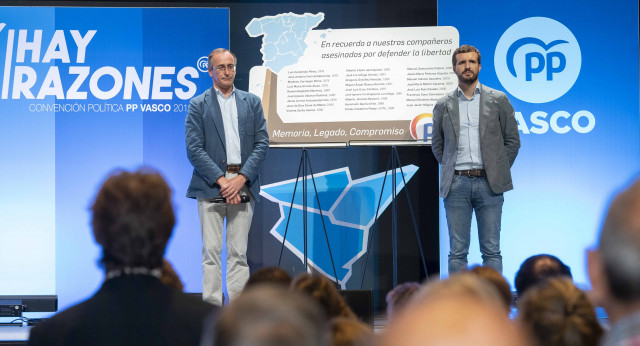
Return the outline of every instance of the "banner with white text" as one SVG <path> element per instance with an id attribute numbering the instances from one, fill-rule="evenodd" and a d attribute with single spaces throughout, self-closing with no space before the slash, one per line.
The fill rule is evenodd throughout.
<path id="1" fill-rule="evenodd" d="M 216 47 L 229 47 L 229 8 L 150 8 L 0 7 L 0 221 L 0 275 L 4 278 L 0 287 L 0 295 L 30 295 L 58 294 L 60 309 L 86 297 L 94 291 L 102 281 L 102 271 L 97 264 L 101 254 L 91 235 L 89 207 L 95 192 L 108 173 L 115 168 L 134 169 L 142 165 L 151 165 L 162 172 L 173 189 L 178 221 L 167 255 L 181 275 L 188 291 L 199 291 L 201 282 L 200 253 L 200 231 L 195 203 L 184 196 L 193 170 L 186 157 L 184 138 L 184 122 L 190 98 L 211 87 L 211 80 L 207 72 L 207 55 Z"/>
<path id="2" fill-rule="evenodd" d="M 452 27 L 415 27 L 313 30 L 324 18 L 324 12 L 299 14 L 287 13 L 253 19 L 245 28 L 251 37 L 262 37 L 263 66 L 252 67 L 250 74 L 250 91 L 262 97 L 271 144 L 348 143 L 355 141 L 406 141 L 424 145 L 430 141 L 432 125 L 431 111 L 436 101 L 455 85 L 455 78 L 450 65 L 450 55 L 458 44 L 458 31 Z"/>
<path id="3" fill-rule="evenodd" d="M 571 267 L 575 282 L 584 287 L 589 286 L 585 268 L 585 250 L 595 243 L 606 207 L 612 194 L 640 171 L 640 157 L 638 4 L 637 0 L 621 0 L 614 3 L 591 1 L 552 1 L 518 2 L 499 0 L 486 4 L 465 0 L 460 2 L 438 1 L 438 25 L 455 26 L 459 31 L 461 44 L 475 45 L 481 53 L 480 83 L 506 92 L 514 108 L 520 131 L 521 149 L 512 169 L 514 190 L 506 193 L 502 217 L 501 245 L 505 277 L 512 281 L 521 263 L 530 256 L 543 253 L 555 255 Z M 441 267 L 446 272 L 449 247 L 445 214 L 441 206 Z M 470 263 L 481 263 L 474 221 Z M 473 8 L 473 16 L 460 16 L 460 8 Z"/>

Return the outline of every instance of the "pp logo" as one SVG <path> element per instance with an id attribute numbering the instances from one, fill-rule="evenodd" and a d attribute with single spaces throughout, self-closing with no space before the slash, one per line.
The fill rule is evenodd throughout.
<path id="1" fill-rule="evenodd" d="M 208 56 L 202 56 L 204 57 L 200 57 L 197 62 L 197 67 L 200 72 L 207 72 L 208 70 Z"/>
<path id="2" fill-rule="evenodd" d="M 498 42 L 494 56 L 494 64 L 498 78 L 503 86 L 514 96 L 523 101 L 531 103 L 543 103 L 555 100 L 562 96 L 571 89 L 579 76 L 581 65 L 581 53 L 579 45 L 575 37 L 569 29 L 559 22 L 545 17 L 531 17 L 520 21 L 514 24 L 506 30 Z"/>
<path id="3" fill-rule="evenodd" d="M 432 114 L 428 113 L 424 113 L 415 117 L 412 121 L 410 125 L 410 131 L 413 138 L 419 140 L 429 140 L 432 138 L 433 124 L 433 118 Z"/>

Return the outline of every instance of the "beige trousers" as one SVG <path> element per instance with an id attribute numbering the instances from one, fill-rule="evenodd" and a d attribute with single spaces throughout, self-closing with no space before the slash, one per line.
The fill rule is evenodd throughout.
<path id="1" fill-rule="evenodd" d="M 227 250 L 226 267 L 226 283 L 229 301 L 233 300 L 242 290 L 248 279 L 250 274 L 246 255 L 249 232 L 253 215 L 255 200 L 246 186 L 241 189 L 240 194 L 251 196 L 251 202 L 234 205 L 228 205 L 224 203 L 214 203 L 209 199 L 198 199 L 198 208 L 200 219 L 203 245 L 202 256 L 203 278 L 203 300 L 221 306 L 223 301 L 221 254 L 223 245 L 223 239 L 224 227 L 226 218 L 226 246 Z M 237 175 L 234 173 L 226 173 L 225 177 L 229 179 Z"/>

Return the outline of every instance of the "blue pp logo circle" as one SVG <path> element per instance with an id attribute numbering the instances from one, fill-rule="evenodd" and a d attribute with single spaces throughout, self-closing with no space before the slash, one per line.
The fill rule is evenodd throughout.
<path id="1" fill-rule="evenodd" d="M 200 57 L 197 62 L 197 69 L 201 72 L 207 72 L 208 70 L 208 56 L 202 56 L 204 57 Z"/>
<path id="2" fill-rule="evenodd" d="M 523 101 L 531 103 L 543 103 L 555 100 L 562 96 L 571 89 L 579 76 L 581 65 L 581 53 L 579 45 L 575 37 L 569 29 L 558 21 L 544 17 L 531 17 L 515 23 L 504 32 L 497 44 L 494 56 L 494 64 L 498 78 L 503 86 L 510 94 Z"/>

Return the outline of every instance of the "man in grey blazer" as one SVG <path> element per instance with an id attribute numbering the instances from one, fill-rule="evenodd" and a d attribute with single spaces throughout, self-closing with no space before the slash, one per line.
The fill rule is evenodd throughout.
<path id="1" fill-rule="evenodd" d="M 504 93 L 480 84 L 477 79 L 481 66 L 481 57 L 477 48 L 467 45 L 463 45 L 454 51 L 452 56 L 453 70 L 458 78 L 458 88 L 438 100 L 433 111 L 433 125 L 432 150 L 441 167 L 440 188 L 440 196 L 444 199 L 444 203 L 449 231 L 450 247 L 448 266 L 450 274 L 466 269 L 470 237 L 471 215 L 475 211 L 478 227 L 480 246 L 484 265 L 502 271 L 502 257 L 500 251 L 500 235 L 503 193 L 513 188 L 510 169 L 514 162 L 520 146 L 518 127 L 513 108 Z"/>
<path id="2" fill-rule="evenodd" d="M 192 177 L 186 197 L 197 198 L 203 242 L 202 262 L 203 268 L 203 299 L 218 306 L 223 304 L 221 261 L 221 252 L 223 240 L 223 224 L 226 217 L 227 263 L 227 289 L 230 301 L 241 291 L 249 277 L 249 269 L 246 256 L 248 237 L 255 201 L 259 199 L 260 183 L 258 171 L 267 154 L 269 142 L 266 124 L 260 99 L 255 95 L 236 89 L 233 84 L 235 78 L 237 58 L 230 51 L 220 48 L 211 52 L 208 58 L 208 69 L 214 86 L 191 100 L 186 121 L 186 136 L 187 156 L 194 168 Z"/>

